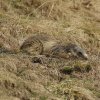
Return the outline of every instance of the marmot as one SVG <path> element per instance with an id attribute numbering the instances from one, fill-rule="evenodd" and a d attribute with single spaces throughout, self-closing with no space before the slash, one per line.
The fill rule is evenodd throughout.
<path id="1" fill-rule="evenodd" d="M 23 51 L 24 51 L 30 54 L 34 54 L 34 51 L 37 51 L 37 54 L 42 55 L 40 54 L 48 56 L 53 56 L 57 57 L 56 56 L 64 58 L 66 58 L 66 56 L 69 52 L 73 55 L 77 57 L 80 57 L 84 59 L 88 59 L 88 56 L 84 49 L 83 49 L 79 46 L 75 44 L 70 43 L 66 45 L 63 45 L 59 44 L 59 42 L 53 38 L 47 35 L 45 37 L 44 33 L 43 35 L 41 34 L 39 35 L 37 35 L 30 37 L 27 39 L 25 41 L 22 45 L 20 49 Z"/>
<path id="2" fill-rule="evenodd" d="M 66 57 L 69 52 L 74 55 L 74 56 L 79 57 L 86 59 L 88 59 L 88 55 L 87 54 L 81 47 L 75 44 L 70 43 L 66 45 L 62 45 L 58 43 L 60 42 L 56 40 L 56 39 L 49 35 L 43 34 L 39 34 L 32 36 L 31 36 L 24 41 L 21 45 L 20 47 L 20 45 L 17 40 L 16 40 L 12 37 L 10 37 L 10 36 L 6 38 L 7 37 L 3 34 L 1 34 L 0 37 L 0 52 L 8 52 L 13 53 L 24 52 L 28 54 L 35 55 L 44 55 L 49 56 L 47 55 L 52 56 L 66 58 Z"/>

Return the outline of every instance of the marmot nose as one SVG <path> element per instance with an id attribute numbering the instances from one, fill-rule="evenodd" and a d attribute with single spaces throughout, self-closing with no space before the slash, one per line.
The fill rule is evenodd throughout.
<path id="1" fill-rule="evenodd" d="M 84 55 L 85 60 L 89 60 L 87 59 L 89 58 L 87 54 L 84 54 Z"/>

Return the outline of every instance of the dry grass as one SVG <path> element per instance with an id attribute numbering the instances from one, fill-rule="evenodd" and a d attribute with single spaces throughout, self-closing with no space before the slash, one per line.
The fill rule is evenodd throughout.
<path id="1" fill-rule="evenodd" d="M 100 97 L 100 62 L 99 58 L 100 54 L 100 17 L 100 0 L 89 0 L 92 1 L 88 4 L 82 2 L 87 0 L 3 0 L 1 1 L 0 2 L 0 34 L 3 34 L 3 39 L 2 41 L 2 36 L 0 35 L 1 40 L 1 44 L 6 43 L 10 42 L 11 47 L 20 49 L 19 48 L 19 44 L 21 45 L 24 40 L 31 35 L 35 34 L 39 34 L 44 33 L 42 34 L 50 35 L 57 40 L 58 40 L 62 43 L 67 43 L 72 42 L 82 46 L 86 50 L 89 55 L 90 59 L 86 62 L 78 60 L 79 61 L 75 60 L 73 61 L 72 59 L 66 60 L 67 64 L 67 65 L 64 67 L 69 66 L 73 69 L 76 65 L 83 68 L 81 69 L 83 70 L 85 66 L 89 65 L 92 69 L 88 72 L 81 72 L 75 71 L 70 74 L 72 75 L 67 75 L 59 72 L 62 66 L 58 66 L 56 65 L 59 64 L 53 59 L 50 63 L 49 61 L 49 66 L 47 63 L 43 65 L 39 64 L 34 64 L 30 62 L 31 57 L 28 55 L 24 55 L 20 53 L 11 55 L 9 54 L 0 54 L 0 85 L 1 83 L 0 89 L 1 87 L 0 93 L 2 97 L 0 95 L 0 100 L 1 100 L 1 98 L 5 100 L 9 95 L 9 99 L 6 100 L 28 100 L 28 99 L 32 100 L 36 99 L 37 100 L 52 100 L 54 97 L 54 100 L 64 100 L 64 99 L 69 92 L 68 98 L 69 96 L 69 100 L 74 99 L 73 96 L 78 97 L 76 96 L 80 97 L 79 100 L 85 97 L 85 100 L 96 100 L 95 97 L 96 95 L 99 99 Z M 76 80 L 75 84 L 74 84 L 72 84 L 71 89 L 67 86 L 65 86 L 66 82 L 65 80 L 69 79 L 73 83 L 75 79 Z M 78 82 L 80 84 L 80 88 L 79 86 L 76 92 L 75 86 L 76 88 L 77 86 Z M 59 82 L 59 76 L 63 81 Z M 62 89 L 61 84 L 65 84 L 64 85 Z M 52 88 L 52 83 L 53 85 L 56 88 Z M 92 92 L 95 96 L 91 96 Z M 48 87 L 50 87 L 49 91 Z M 61 61 L 58 60 L 57 62 Z M 54 90 L 57 89 L 59 90 Z M 88 89 L 90 90 L 85 90 Z M 65 91 L 68 90 L 67 92 Z"/>
<path id="2" fill-rule="evenodd" d="M 79 99 L 90 100 L 96 100 L 94 99 L 98 100 L 96 98 L 91 91 L 85 89 L 80 82 L 75 81 L 77 80 L 72 80 L 68 79 L 67 80 L 58 85 L 54 85 L 54 84 L 48 89 L 52 91 L 53 89 L 53 93 L 59 96 L 60 95 L 63 99 L 67 99 L 65 98 L 70 99 L 76 100 L 74 99 L 81 100 Z"/>

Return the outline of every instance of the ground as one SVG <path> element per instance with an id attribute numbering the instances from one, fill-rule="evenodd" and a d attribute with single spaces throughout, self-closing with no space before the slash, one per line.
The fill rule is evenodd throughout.
<path id="1" fill-rule="evenodd" d="M 99 100 L 100 98 L 100 5 L 100 0 L 0 0 L 0 34 L 4 34 L 4 40 L 0 39 L 1 43 L 6 42 L 11 39 L 15 41 L 15 43 L 10 41 L 14 49 L 21 45 L 26 38 L 34 34 L 43 34 L 50 35 L 54 38 L 62 43 L 66 43 L 71 42 L 79 45 L 86 50 L 89 57 L 87 61 L 79 59 L 60 59 L 52 58 L 49 62 L 48 58 L 41 58 L 45 61 L 41 64 L 37 63 L 33 63 L 32 58 L 35 56 L 25 54 L 18 51 L 16 54 L 2 53 L 0 55 L 0 100 Z M 66 62 L 66 65 L 62 64 Z M 3 37 L 0 35 L 1 39 Z"/>

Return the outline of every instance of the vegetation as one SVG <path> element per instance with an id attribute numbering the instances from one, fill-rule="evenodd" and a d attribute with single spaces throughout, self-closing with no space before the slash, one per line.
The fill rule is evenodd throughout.
<path id="1" fill-rule="evenodd" d="M 1 48 L 3 43 L 7 43 L 8 40 L 16 52 L 16 49 L 19 53 L 19 47 L 27 37 L 36 34 L 43 34 L 50 35 L 57 40 L 64 44 L 69 42 L 77 44 L 83 47 L 87 51 L 89 58 L 87 61 L 79 59 L 72 59 L 70 58 L 65 60 L 61 59 L 54 59 L 41 64 L 37 63 L 33 63 L 31 59 L 34 56 L 21 53 L 12 54 L 6 53 L 0 53 L 0 100 L 99 100 L 100 98 L 100 41 L 100 0 L 1 0 L 0 3 L 0 46 Z M 67 63 L 63 67 L 63 60 Z"/>

